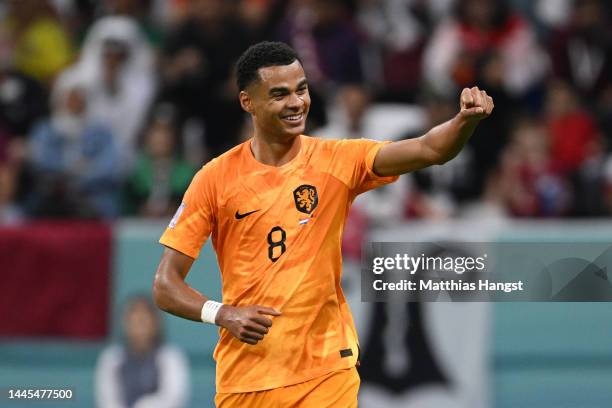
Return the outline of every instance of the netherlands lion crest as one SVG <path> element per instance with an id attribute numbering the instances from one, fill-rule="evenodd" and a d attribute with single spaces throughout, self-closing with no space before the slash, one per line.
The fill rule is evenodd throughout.
<path id="1" fill-rule="evenodd" d="M 318 196 L 316 188 L 313 186 L 304 184 L 295 189 L 293 193 L 294 198 L 296 207 L 298 211 L 308 214 L 311 214 L 313 210 L 317 207 L 318 203 Z"/>

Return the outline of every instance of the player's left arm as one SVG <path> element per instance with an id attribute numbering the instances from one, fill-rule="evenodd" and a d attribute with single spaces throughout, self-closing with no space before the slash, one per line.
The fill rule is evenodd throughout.
<path id="1" fill-rule="evenodd" d="M 493 99 L 477 87 L 463 89 L 460 99 L 460 110 L 458 114 L 448 121 L 434 127 L 421 137 L 390 143 L 382 147 L 378 152 L 374 160 L 373 169 L 378 176 L 392 176 L 399 175 L 433 165 L 446 163 L 457 155 L 471 136 L 479 122 L 490 115 L 494 107 Z"/>

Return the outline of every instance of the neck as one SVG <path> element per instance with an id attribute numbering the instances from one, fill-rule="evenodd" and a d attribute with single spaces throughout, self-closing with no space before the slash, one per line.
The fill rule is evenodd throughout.
<path id="1" fill-rule="evenodd" d="M 256 133 L 251 142 L 251 150 L 256 160 L 266 165 L 277 166 L 281 166 L 287 163 L 297 156 L 301 145 L 301 140 L 299 136 L 282 141 L 275 141 L 267 140 Z"/>

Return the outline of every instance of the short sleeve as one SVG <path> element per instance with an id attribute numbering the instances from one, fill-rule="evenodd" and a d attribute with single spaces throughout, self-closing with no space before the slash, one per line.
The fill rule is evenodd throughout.
<path id="1" fill-rule="evenodd" d="M 339 155 L 345 163 L 346 166 L 351 169 L 348 182 L 350 188 L 354 191 L 356 195 L 383 185 L 396 181 L 400 176 L 378 176 L 373 169 L 374 160 L 379 150 L 386 144 L 391 142 L 380 142 L 368 139 L 353 139 L 341 141 Z"/>
<path id="2" fill-rule="evenodd" d="M 193 258 L 197 258 L 201 249 L 211 233 L 216 222 L 214 176 L 212 163 L 209 163 L 197 172 L 184 195 L 182 202 L 159 241 L 162 244 Z"/>

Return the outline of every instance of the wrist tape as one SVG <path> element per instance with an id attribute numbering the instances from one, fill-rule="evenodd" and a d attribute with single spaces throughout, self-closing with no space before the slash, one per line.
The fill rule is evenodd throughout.
<path id="1" fill-rule="evenodd" d="M 207 300 L 204 304 L 201 311 L 201 320 L 205 323 L 210 323 L 215 324 L 216 315 L 223 304 L 212 300 Z"/>

